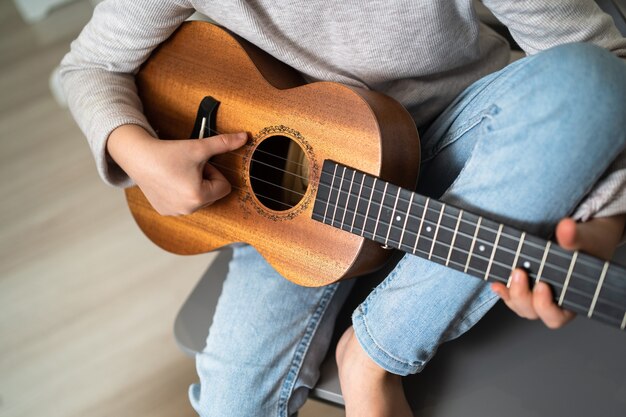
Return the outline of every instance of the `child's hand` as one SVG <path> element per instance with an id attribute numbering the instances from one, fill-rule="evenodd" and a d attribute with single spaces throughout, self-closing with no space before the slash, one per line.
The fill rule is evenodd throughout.
<path id="1" fill-rule="evenodd" d="M 559 328 L 569 322 L 576 314 L 559 308 L 553 299 L 551 290 L 547 284 L 540 282 L 530 291 L 527 273 L 522 269 L 516 269 L 513 273 L 510 288 L 501 283 L 492 283 L 492 288 L 517 315 L 529 319 L 541 319 L 550 328 Z M 557 226 L 556 233 L 557 241 L 563 248 L 571 250 L 579 250 L 603 259 L 610 259 L 623 234 L 626 215 L 619 215 L 605 218 L 596 218 L 584 223 L 578 223 L 568 218 L 561 220 Z"/>
<path id="2" fill-rule="evenodd" d="M 207 162 L 212 156 L 237 149 L 246 143 L 247 137 L 245 133 L 219 135 L 203 139 L 177 140 L 160 140 L 153 137 L 142 128 L 135 125 L 123 125 L 114 130 L 109 137 L 106 148 L 111 156 L 137 184 L 156 211 L 163 215 L 180 215 L 189 214 L 227 195 L 231 190 L 230 184 L 218 170 Z"/>

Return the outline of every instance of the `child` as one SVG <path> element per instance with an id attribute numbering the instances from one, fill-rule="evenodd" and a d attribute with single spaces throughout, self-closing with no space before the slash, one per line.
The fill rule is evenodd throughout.
<path id="1" fill-rule="evenodd" d="M 626 144 L 626 64 L 626 41 L 592 0 L 563 0 L 555 4 L 538 0 L 519 2 L 491 0 L 483 2 L 509 29 L 528 57 L 510 64 L 507 42 L 479 22 L 471 0 L 366 2 L 266 1 L 113 0 L 102 3 L 63 61 L 62 76 L 71 110 L 91 144 L 100 174 L 107 183 L 117 186 L 137 184 L 159 212 L 168 216 L 190 213 L 226 195 L 231 188 L 216 168 L 205 162 L 212 156 L 243 146 L 245 134 L 227 134 L 203 140 L 159 141 L 141 111 L 132 76 L 154 48 L 163 41 L 196 9 L 300 71 L 308 81 L 327 80 L 380 91 L 400 101 L 409 110 L 422 134 L 422 164 L 419 191 L 448 203 L 546 237 L 557 225 L 556 236 L 562 246 L 609 258 L 624 230 L 626 169 L 623 154 L 610 166 Z M 318 377 L 318 366 L 326 353 L 336 314 L 354 282 L 347 281 L 321 288 L 301 288 L 283 279 L 249 246 L 237 246 L 204 352 L 196 358 L 201 384 L 190 387 L 190 399 L 202 416 L 287 416 L 295 414 Z M 542 283 L 530 291 L 524 271 L 515 271 L 510 290 L 501 285 L 490 286 L 414 256 L 406 256 L 353 314 L 353 326 L 344 334 L 336 351 L 347 416 L 412 415 L 401 389 L 400 376 L 419 372 L 441 344 L 467 331 L 501 297 L 519 315 L 532 319 L 540 318 L 550 327 L 560 327 L 572 317 L 553 303 L 549 288 Z M 573 218 L 565 218 L 578 206 Z"/>

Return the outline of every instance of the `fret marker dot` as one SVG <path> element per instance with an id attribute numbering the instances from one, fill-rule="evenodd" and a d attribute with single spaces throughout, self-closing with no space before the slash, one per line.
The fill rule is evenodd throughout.
<path id="1" fill-rule="evenodd" d="M 530 269 L 531 265 L 529 261 L 525 261 L 523 264 L 524 268 L 529 269 Z"/>
<path id="2" fill-rule="evenodd" d="M 431 232 L 432 230 L 433 229 L 429 226 L 427 226 L 426 229 L 427 232 Z"/>
<path id="3" fill-rule="evenodd" d="M 396 218 L 396 221 L 401 221 L 402 219 L 400 215 L 399 214 Z"/>
<path id="4" fill-rule="evenodd" d="M 479 248 L 480 251 L 483 252 L 485 251 L 485 247 L 484 245 L 480 245 Z"/>

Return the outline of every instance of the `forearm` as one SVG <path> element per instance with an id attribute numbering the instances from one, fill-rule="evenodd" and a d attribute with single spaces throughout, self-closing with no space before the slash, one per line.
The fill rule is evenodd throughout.
<path id="1" fill-rule="evenodd" d="M 107 156 L 106 147 L 109 136 L 117 127 L 128 124 L 142 126 L 146 131 L 153 133 L 142 112 L 142 107 L 136 91 L 134 74 L 156 46 L 168 37 L 193 10 L 186 0 L 157 1 L 153 0 L 140 0 L 131 2 L 119 0 L 109 0 L 98 5 L 91 20 L 71 46 L 71 50 L 64 58 L 61 64 L 61 79 L 72 113 L 88 140 L 95 158 L 99 173 L 107 183 L 118 186 L 126 186 L 132 183 L 125 173 Z"/>

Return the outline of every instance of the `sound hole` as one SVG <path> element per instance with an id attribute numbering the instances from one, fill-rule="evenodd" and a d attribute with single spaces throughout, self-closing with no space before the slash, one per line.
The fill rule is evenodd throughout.
<path id="1" fill-rule="evenodd" d="M 308 185 L 308 162 L 305 153 L 298 143 L 287 137 L 281 136 L 271 136 L 261 142 L 253 153 L 250 168 L 250 182 L 253 192 L 262 205 L 274 211 L 286 211 L 297 205 L 305 195 Z"/>

